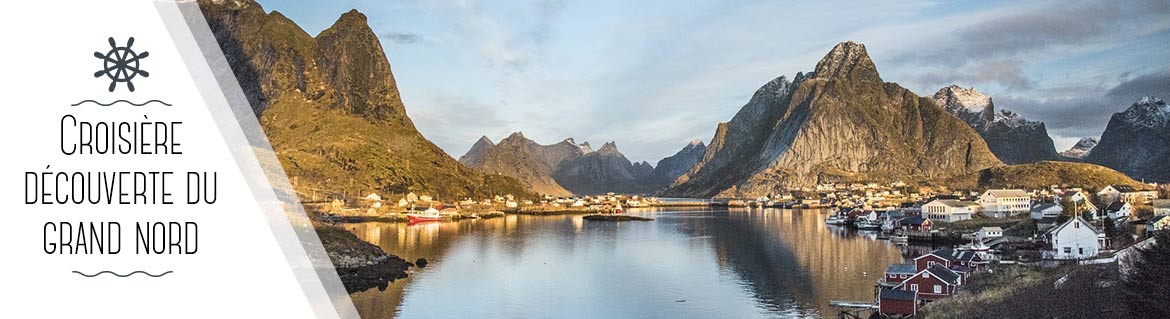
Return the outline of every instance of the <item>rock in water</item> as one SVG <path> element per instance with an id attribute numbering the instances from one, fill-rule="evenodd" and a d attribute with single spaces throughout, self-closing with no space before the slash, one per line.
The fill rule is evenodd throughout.
<path id="1" fill-rule="evenodd" d="M 415 263 L 416 266 L 420 268 L 425 268 L 428 264 L 428 263 L 427 259 L 423 258 L 418 258 Z"/>
<path id="2" fill-rule="evenodd" d="M 1146 96 L 1131 105 L 1127 110 L 1113 114 L 1099 142 L 1085 158 L 1086 162 L 1095 163 L 1118 170 L 1136 179 L 1161 182 L 1170 181 L 1170 109 L 1165 102 L 1155 97 Z"/>
<path id="3" fill-rule="evenodd" d="M 952 85 L 941 89 L 933 95 L 932 100 L 948 112 L 965 121 L 983 137 L 991 151 L 1002 161 L 1008 164 L 1018 164 L 1060 159 L 1056 151 L 1052 140 L 1048 134 L 1044 122 L 1030 121 L 1017 114 L 1007 110 L 1002 110 L 997 113 L 992 99 L 972 89 Z"/>
<path id="4" fill-rule="evenodd" d="M 497 194 L 529 195 L 524 186 L 515 179 L 480 173 L 462 165 L 420 134 L 405 111 L 390 65 L 375 33 L 368 27 L 365 15 L 355 10 L 345 13 L 330 27 L 314 38 L 279 12 L 266 13 L 259 4 L 251 0 L 229 1 L 199 0 L 199 6 L 285 170 L 294 182 L 293 187 L 303 193 L 340 193 L 339 184 L 351 190 L 358 189 L 386 193 L 420 192 L 448 199 Z"/>
<path id="5" fill-rule="evenodd" d="M 812 186 L 821 182 L 866 180 L 871 181 L 908 181 L 965 174 L 1002 164 L 988 148 L 982 137 L 967 124 L 951 115 L 927 98 L 920 97 L 896 84 L 883 82 L 862 44 L 845 42 L 837 45 L 819 62 L 814 72 L 797 74 L 791 81 L 781 76 L 761 87 L 730 121 L 719 125 L 702 161 L 677 180 L 665 194 L 677 196 L 715 196 L 754 197 L 780 192 L 791 186 Z"/>

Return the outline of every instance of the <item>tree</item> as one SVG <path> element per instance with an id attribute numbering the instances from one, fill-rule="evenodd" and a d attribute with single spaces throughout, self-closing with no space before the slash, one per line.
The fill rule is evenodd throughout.
<path id="1" fill-rule="evenodd" d="M 1133 271 L 1122 280 L 1122 287 L 1123 301 L 1129 309 L 1132 318 L 1170 318 L 1170 286 L 1170 232 L 1162 231 L 1155 235 L 1154 243 L 1143 249 L 1138 249 L 1133 265 Z"/>

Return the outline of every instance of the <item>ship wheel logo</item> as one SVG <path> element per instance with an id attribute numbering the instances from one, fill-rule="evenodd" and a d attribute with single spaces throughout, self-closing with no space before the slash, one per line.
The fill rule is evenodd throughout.
<path id="1" fill-rule="evenodd" d="M 124 82 L 129 91 L 133 92 L 135 88 L 131 80 L 140 75 L 148 78 L 150 73 L 140 68 L 140 60 L 148 57 L 150 53 L 145 51 L 140 53 L 134 51 L 130 48 L 134 43 L 134 38 L 130 37 L 124 46 L 118 46 L 113 37 L 107 38 L 111 48 L 107 53 L 94 52 L 94 56 L 99 59 L 103 60 L 103 68 L 93 74 L 95 78 L 105 76 L 109 78 L 111 82 L 108 88 L 109 92 L 114 92 L 118 82 Z"/>

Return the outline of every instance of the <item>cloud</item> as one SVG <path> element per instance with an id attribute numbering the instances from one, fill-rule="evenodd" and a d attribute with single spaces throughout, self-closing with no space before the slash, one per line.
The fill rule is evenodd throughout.
<path id="1" fill-rule="evenodd" d="M 1061 89 L 1061 91 L 1079 91 L 1083 95 L 1068 98 L 1046 99 L 1007 96 L 995 99 L 997 107 L 1016 111 L 1030 119 L 1043 121 L 1054 139 L 1063 139 L 1070 142 L 1080 137 L 1098 137 L 1103 131 L 1113 113 L 1123 111 L 1143 96 L 1150 95 L 1161 97 L 1170 97 L 1170 70 L 1164 70 L 1153 73 L 1141 75 L 1123 81 L 1111 87 L 1101 86 L 1084 86 Z"/>
<path id="2" fill-rule="evenodd" d="M 414 44 L 424 40 L 423 36 L 417 33 L 401 32 L 385 32 L 381 34 L 381 38 L 394 43 L 401 44 Z"/>

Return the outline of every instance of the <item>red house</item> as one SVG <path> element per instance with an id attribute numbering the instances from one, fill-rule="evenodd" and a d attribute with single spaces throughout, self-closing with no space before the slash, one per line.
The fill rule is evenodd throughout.
<path id="1" fill-rule="evenodd" d="M 878 303 L 879 312 L 887 317 L 912 317 L 916 315 L 918 303 L 918 299 L 917 294 L 911 291 L 892 289 L 888 289 L 882 288 L 879 294 Z"/>
<path id="2" fill-rule="evenodd" d="M 901 220 L 900 223 L 904 229 L 908 232 L 921 234 L 926 233 L 930 233 L 932 229 L 932 222 L 928 219 L 924 218 L 920 216 L 916 216 L 912 217 L 908 217 Z"/>
<path id="3" fill-rule="evenodd" d="M 961 285 L 961 276 L 940 264 L 934 264 L 898 285 L 896 288 L 902 290 L 916 292 L 919 298 L 925 300 L 935 300 L 948 297 L 954 295 L 957 291 L 958 286 Z"/>

